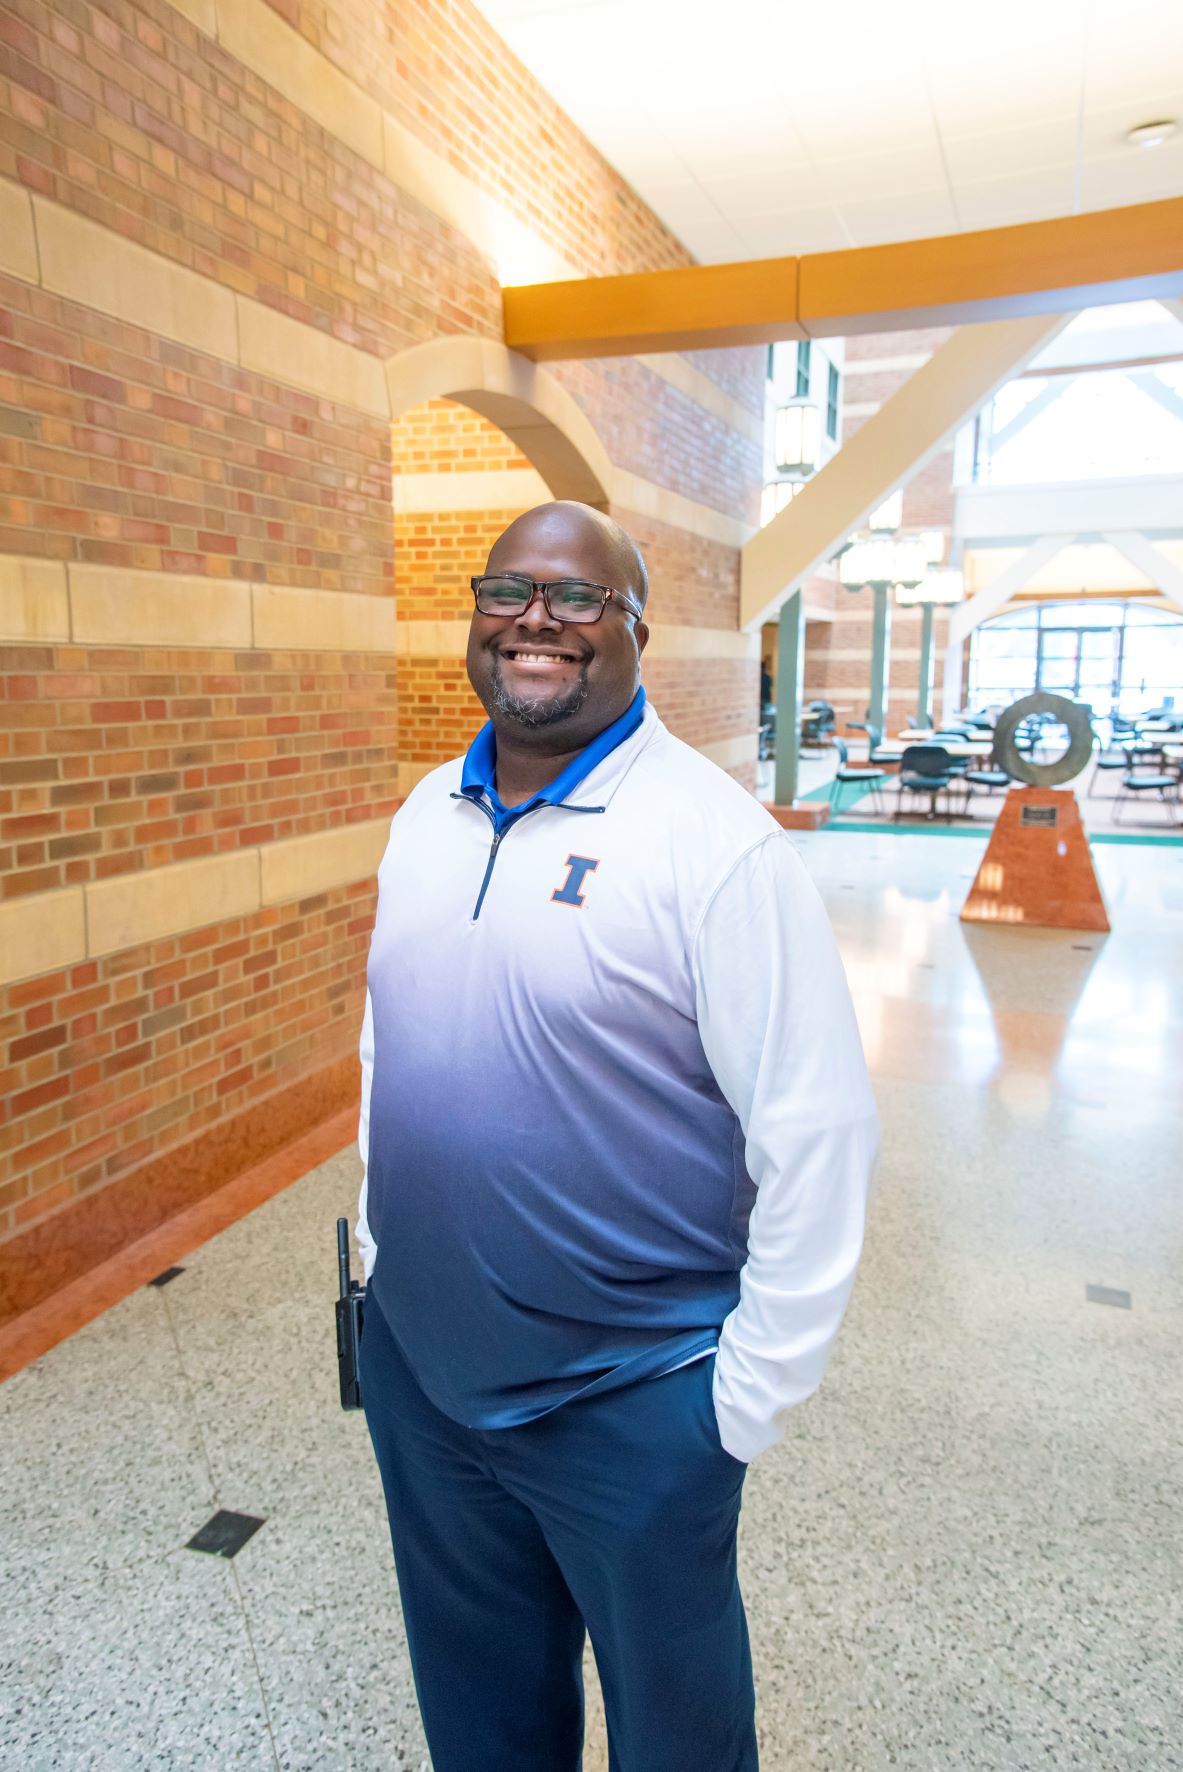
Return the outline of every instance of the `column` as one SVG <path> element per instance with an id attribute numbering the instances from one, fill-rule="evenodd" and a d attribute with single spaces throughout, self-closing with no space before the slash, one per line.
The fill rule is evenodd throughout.
<path id="1" fill-rule="evenodd" d="M 784 602 L 779 610 L 776 691 L 776 747 L 774 781 L 774 800 L 777 805 L 792 806 L 797 795 L 805 643 L 803 590 L 799 586 Z"/>
<path id="2" fill-rule="evenodd" d="M 876 582 L 873 586 L 874 600 L 870 700 L 868 710 L 868 723 L 877 726 L 886 731 L 886 717 L 888 702 L 888 680 L 890 665 L 890 615 L 892 586 Z"/>
<path id="3" fill-rule="evenodd" d="M 921 630 L 917 723 L 920 728 L 927 727 L 931 721 L 931 711 L 933 680 L 933 639 L 934 605 L 928 602 L 921 604 L 922 625 Z"/>

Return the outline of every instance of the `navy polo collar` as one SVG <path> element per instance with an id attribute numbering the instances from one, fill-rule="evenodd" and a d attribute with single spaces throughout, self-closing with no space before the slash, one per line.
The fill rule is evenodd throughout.
<path id="1" fill-rule="evenodd" d="M 646 701 L 645 689 L 641 686 L 628 709 L 584 748 L 553 780 L 520 805 L 505 809 L 495 790 L 496 742 L 492 722 L 486 723 L 473 740 L 464 759 L 460 791 L 464 797 L 487 803 L 494 816 L 495 828 L 499 831 L 540 804 L 559 805 L 569 797 L 598 764 L 637 730 L 643 719 Z"/>

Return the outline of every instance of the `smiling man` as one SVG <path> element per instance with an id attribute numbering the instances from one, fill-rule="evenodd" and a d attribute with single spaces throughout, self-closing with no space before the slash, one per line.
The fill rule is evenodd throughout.
<path id="1" fill-rule="evenodd" d="M 578 1772 L 582 1738 L 581 1649 L 590 1632 L 603 1687 L 614 1768 L 622 1772 L 752 1772 L 757 1763 L 751 1659 L 736 1570 L 736 1532 L 746 1465 L 780 1439 L 791 1410 L 818 1386 L 854 1280 L 876 1142 L 876 1119 L 841 963 L 820 902 L 788 841 L 759 802 L 664 728 L 639 684 L 648 581 L 639 550 L 618 524 L 586 506 L 556 502 L 525 514 L 499 538 L 473 588 L 468 675 L 490 718 L 465 756 L 427 776 L 396 815 L 381 869 L 361 1045 L 363 1181 L 359 1233 L 369 1290 L 361 1355 L 362 1395 L 385 1490 L 414 1676 L 435 1772 Z"/>

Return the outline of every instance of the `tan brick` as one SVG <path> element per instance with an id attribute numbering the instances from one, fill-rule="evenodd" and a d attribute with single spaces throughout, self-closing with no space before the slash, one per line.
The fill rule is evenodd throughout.
<path id="1" fill-rule="evenodd" d="M 86 952 L 83 894 L 79 888 L 7 900 L 0 904 L 0 983 L 34 977 L 83 960 Z"/>
<path id="2" fill-rule="evenodd" d="M 0 269 L 33 284 L 39 281 L 39 267 L 30 196 L 26 190 L 0 178 Z"/>
<path id="3" fill-rule="evenodd" d="M 320 892 L 371 878 L 376 873 L 389 833 L 389 819 L 369 821 L 265 846 L 260 852 L 263 904 L 274 904 L 307 897 Z"/>
<path id="4" fill-rule="evenodd" d="M 202 577 L 72 564 L 68 570 L 75 641 L 99 645 L 188 646 L 240 648 L 252 645 L 250 586 Z"/>
<path id="5" fill-rule="evenodd" d="M 221 921 L 230 916 L 249 914 L 260 906 L 258 851 L 249 850 L 147 870 L 85 887 L 89 954 L 107 954 Z"/>
<path id="6" fill-rule="evenodd" d="M 6 640 L 68 640 L 70 636 L 70 616 L 65 566 L 56 561 L 0 555 L 0 637 Z"/>
<path id="7" fill-rule="evenodd" d="M 233 295 L 209 280 L 39 195 L 33 198 L 43 286 L 85 305 L 233 362 L 237 345 Z"/>

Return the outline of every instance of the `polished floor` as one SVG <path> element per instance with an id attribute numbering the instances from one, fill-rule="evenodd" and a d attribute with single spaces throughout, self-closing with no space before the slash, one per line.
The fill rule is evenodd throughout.
<path id="1" fill-rule="evenodd" d="M 1109 937 L 960 925 L 957 914 L 983 840 L 820 833 L 799 839 L 837 927 L 882 1105 L 885 1148 L 867 1254 L 830 1378 L 748 1479 L 740 1548 L 756 1660 L 764 1772 L 1163 1772 L 1183 1767 L 1183 1527 L 1183 1161 L 1183 849 L 1106 847 L 1096 854 L 1115 929 Z M 143 1288 L 0 1388 L 0 1764 L 31 1772 L 249 1768 L 264 1772 L 415 1772 L 429 1766 L 415 1711 L 378 1486 L 361 1421 L 337 1410 L 332 1339 L 333 1219 L 352 1205 L 358 1163 L 347 1150 L 190 1255 L 167 1285 Z M 264 1520 L 232 1560 L 184 1548 L 219 1508 Z M 593 1695 L 585 1772 L 606 1772 L 602 1724 Z"/>

